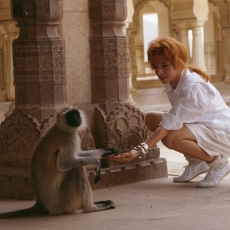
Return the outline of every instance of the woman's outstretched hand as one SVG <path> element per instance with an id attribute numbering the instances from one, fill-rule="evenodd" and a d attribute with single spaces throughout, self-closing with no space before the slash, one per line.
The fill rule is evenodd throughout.
<path id="1" fill-rule="evenodd" d="M 122 155 L 112 156 L 109 158 L 112 160 L 116 160 L 122 162 L 127 163 L 136 158 L 140 156 L 140 153 L 138 151 L 134 150 L 130 150 L 130 152 L 123 153 Z"/>

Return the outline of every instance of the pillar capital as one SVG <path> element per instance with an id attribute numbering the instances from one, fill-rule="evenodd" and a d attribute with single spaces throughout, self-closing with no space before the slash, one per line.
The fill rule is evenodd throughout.
<path id="1" fill-rule="evenodd" d="M 124 37 L 123 27 L 125 26 L 125 21 L 127 17 L 127 5 L 126 7 L 127 1 L 125 0 L 108 0 L 110 1 L 102 0 L 89 0 L 89 13 L 92 29 L 92 37 L 102 37 L 100 36 L 108 37 Z"/>
<path id="2" fill-rule="evenodd" d="M 178 0 L 171 0 L 170 13 L 171 19 L 172 21 L 177 20 L 184 20 L 189 19 L 189 20 L 193 19 L 200 20 L 204 20 L 204 21 L 208 20 L 208 15 L 209 9 L 208 4 L 208 0 L 188 0 L 184 1 Z"/>
<path id="3" fill-rule="evenodd" d="M 175 21 L 172 21 L 173 26 L 176 27 L 177 30 L 188 30 L 190 25 L 189 24 L 189 20 L 178 21 L 174 20 Z"/>
<path id="4" fill-rule="evenodd" d="M 59 26 L 59 22 L 62 18 L 63 14 L 63 9 L 62 0 L 54 0 L 56 1 L 48 0 L 32 0 L 28 1 L 20 0 L 11 0 L 12 6 L 12 16 L 14 20 L 18 22 L 17 26 L 20 28 L 20 32 L 19 37 L 25 39 L 42 38 L 40 39 L 51 38 L 49 39 L 57 38 L 61 38 L 58 32 Z"/>
<path id="5" fill-rule="evenodd" d="M 18 35 L 19 31 L 19 30 L 16 26 L 16 22 L 11 20 L 12 21 L 8 20 L 10 21 L 3 21 L 2 20 L 1 25 L 4 29 L 6 34 L 9 33 L 17 33 Z"/>
<path id="6" fill-rule="evenodd" d="M 189 22 L 189 24 L 191 28 L 191 29 L 196 28 L 200 28 L 204 26 L 205 21 L 201 20 L 193 20 Z"/>

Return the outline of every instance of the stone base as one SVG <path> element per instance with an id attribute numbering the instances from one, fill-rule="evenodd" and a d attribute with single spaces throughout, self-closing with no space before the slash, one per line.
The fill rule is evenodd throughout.
<path id="1" fill-rule="evenodd" d="M 167 168 L 167 166 L 165 158 L 157 158 L 159 159 L 155 159 L 144 161 L 137 163 L 128 164 L 121 166 L 116 166 L 108 168 L 102 169 L 101 174 L 101 180 L 96 184 L 94 184 L 95 175 L 95 171 L 90 171 L 89 174 L 89 179 L 92 189 L 99 189 L 104 188 L 131 183 L 146 180 L 158 178 L 168 177 Z"/>
<path id="2" fill-rule="evenodd" d="M 0 185 L 1 183 L 0 190 L 0 194 L 10 196 L 16 197 L 33 199 L 34 197 L 34 195 L 31 184 L 30 183 L 29 178 L 13 177 L 4 176 L 0 176 Z"/>
<path id="3" fill-rule="evenodd" d="M 88 176 L 89 181 L 93 190 L 131 183 L 146 180 L 158 178 L 168 177 L 167 167 L 167 163 L 165 158 L 159 158 L 151 159 L 147 158 L 147 160 L 141 160 L 136 159 L 133 163 L 126 164 L 118 163 L 110 162 L 110 168 L 101 168 L 101 180 L 96 184 L 94 184 L 95 175 L 95 171 L 87 170 Z M 10 177 L 8 176 L 0 176 L 0 194 L 9 196 L 34 199 L 33 191 L 28 177 L 18 177 L 15 175 Z M 28 171 L 28 168 L 21 168 L 25 171 Z M 149 156 L 151 158 L 151 152 Z"/>
<path id="4" fill-rule="evenodd" d="M 11 115 L 1 124 L 0 131 L 0 161 L 0 193 L 6 195 L 28 198 L 33 198 L 33 193 L 29 178 L 30 172 L 29 168 L 34 149 L 39 141 L 55 121 L 55 115 L 50 116 L 49 119 L 41 123 L 29 115 L 20 110 L 15 109 Z M 140 110 L 129 104 L 126 103 L 119 106 L 107 115 L 100 108 L 94 107 L 93 110 L 85 114 L 90 114 L 95 127 L 92 128 L 92 133 L 89 128 L 80 135 L 82 142 L 82 149 L 87 150 L 101 148 L 113 148 L 118 149 L 120 153 L 125 152 L 147 139 L 150 132 L 145 125 L 144 120 L 144 114 Z M 127 164 L 121 163 L 117 161 L 113 161 L 108 158 L 103 158 L 101 162 L 102 170 L 101 180 L 98 184 L 94 185 L 95 172 L 87 168 L 92 189 L 102 188 L 156 178 L 163 177 L 167 177 L 167 172 L 166 159 L 160 158 L 160 149 L 156 146 L 149 150 L 145 159 L 138 158 Z M 105 107 L 110 110 L 112 105 Z"/>

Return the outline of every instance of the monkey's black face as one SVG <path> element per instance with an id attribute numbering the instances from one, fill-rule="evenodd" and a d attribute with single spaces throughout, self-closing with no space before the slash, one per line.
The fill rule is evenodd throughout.
<path id="1" fill-rule="evenodd" d="M 73 127 L 77 127 L 81 125 L 81 118 L 80 114 L 78 110 L 72 110 L 68 112 L 65 115 L 66 120 L 68 125 Z"/>

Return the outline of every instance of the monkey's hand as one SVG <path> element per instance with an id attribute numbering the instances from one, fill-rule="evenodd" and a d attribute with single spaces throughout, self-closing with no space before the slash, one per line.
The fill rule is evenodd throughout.
<path id="1" fill-rule="evenodd" d="M 102 156 L 102 157 L 115 156 L 113 155 L 117 156 L 119 154 L 119 150 L 112 148 L 108 148 L 110 149 L 103 150 L 105 151 L 103 155 Z"/>
<path id="2" fill-rule="evenodd" d="M 101 177 L 101 164 L 99 159 L 98 164 L 99 165 L 97 165 L 95 170 L 96 172 L 96 177 L 94 181 L 94 184 L 98 183 L 100 181 Z"/>

